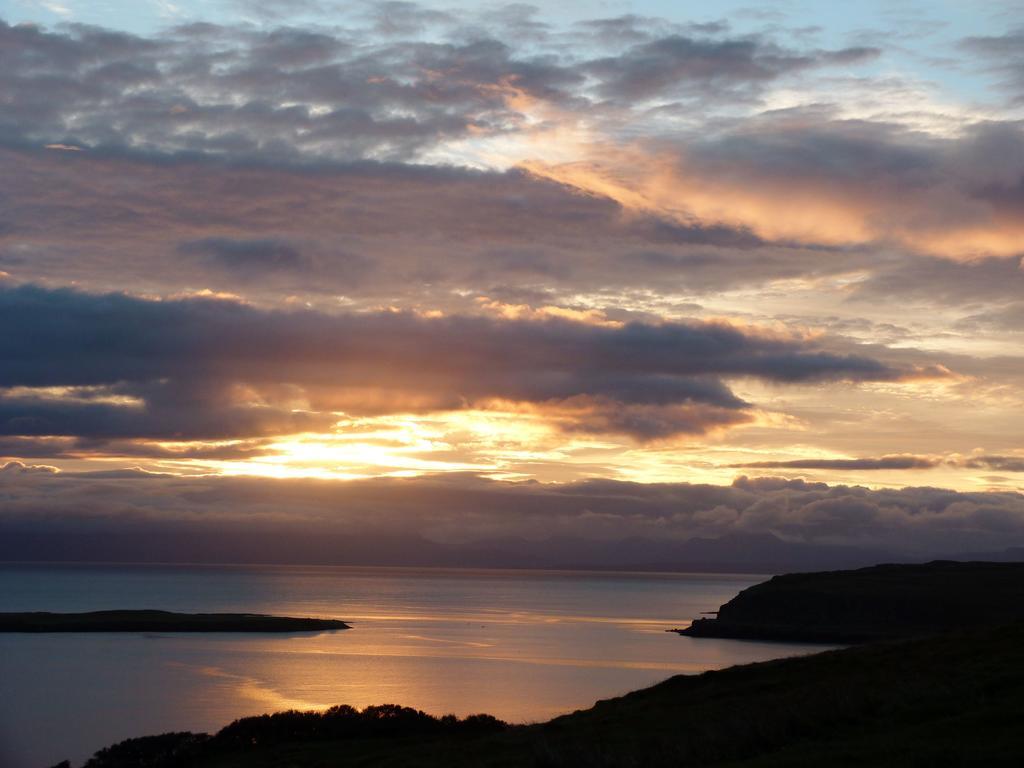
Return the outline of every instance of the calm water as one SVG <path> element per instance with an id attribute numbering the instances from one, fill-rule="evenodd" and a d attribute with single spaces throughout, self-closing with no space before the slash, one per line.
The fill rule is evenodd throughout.
<path id="1" fill-rule="evenodd" d="M 177 730 L 214 730 L 239 717 L 288 708 L 321 708 L 334 704 L 401 703 L 437 714 L 487 712 L 510 721 L 536 721 L 647 685 L 672 675 L 805 652 L 806 646 L 684 638 L 664 631 L 720 604 L 760 578 L 749 576 L 311 567 L 61 566 L 0 565 L 0 611 L 77 611 L 122 608 L 153 608 L 187 611 L 231 611 L 339 618 L 352 622 L 352 631 L 302 635 L 0 634 L 0 764 L 6 768 L 43 768 L 67 757 L 77 764 L 98 748 L 127 737 Z"/>

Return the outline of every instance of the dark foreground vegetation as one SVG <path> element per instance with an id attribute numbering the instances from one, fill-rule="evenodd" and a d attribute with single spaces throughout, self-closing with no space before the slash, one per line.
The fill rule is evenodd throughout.
<path id="1" fill-rule="evenodd" d="M 82 613 L 50 613 L 44 612 L 0 613 L 0 632 L 263 632 L 297 632 L 348 629 L 348 625 L 341 621 L 324 619 L 280 617 L 255 614 L 188 614 L 154 610 L 117 610 Z"/>
<path id="2" fill-rule="evenodd" d="M 727 766 L 734 768 L 780 768 L 787 766 L 901 768 L 953 768 L 957 766 L 1021 766 L 1024 742 L 1024 622 L 1004 626 L 955 632 L 929 638 L 876 644 L 674 678 L 660 684 L 542 724 L 512 727 L 485 716 L 461 720 L 434 717 L 399 707 L 374 707 L 360 712 L 342 706 L 321 714 L 291 712 L 240 720 L 214 735 L 179 733 L 130 740 L 101 751 L 86 764 L 90 768 L 336 768 L 340 766 L 463 766 L 602 767 Z"/>
<path id="3" fill-rule="evenodd" d="M 720 608 L 716 618 L 695 620 L 690 628 L 676 631 L 689 636 L 834 643 L 856 643 L 919 636 L 964 628 L 987 626 L 1024 620 L 1024 563 L 968 562 L 937 561 L 932 563 L 908 565 L 882 565 L 854 570 L 780 575 L 745 590 Z"/>

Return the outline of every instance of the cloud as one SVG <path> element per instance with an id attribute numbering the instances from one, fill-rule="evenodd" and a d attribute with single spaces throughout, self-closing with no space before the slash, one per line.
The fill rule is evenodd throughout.
<path id="1" fill-rule="evenodd" d="M 592 60 L 583 65 L 584 70 L 599 79 L 598 90 L 603 96 L 633 102 L 660 97 L 699 96 L 718 99 L 753 98 L 764 83 L 801 70 L 819 66 L 859 64 L 874 59 L 882 53 L 879 49 L 865 47 L 806 53 L 796 52 L 753 38 L 718 39 L 671 35 L 638 44 L 616 56 Z M 600 30 L 607 34 L 612 28 L 606 23 Z"/>
<path id="2" fill-rule="evenodd" d="M 458 20 L 453 14 L 433 9 L 425 8 L 419 4 L 402 0 L 389 0 L 375 3 L 367 10 L 376 32 L 381 34 L 404 37 L 415 35 L 432 26 L 439 25 L 452 25 Z"/>
<path id="3" fill-rule="evenodd" d="M 259 276 L 267 273 L 301 271 L 308 270 L 311 266 L 310 260 L 297 248 L 288 242 L 271 238 L 258 239 L 206 238 L 180 243 L 177 248 L 178 252 L 187 255 L 197 255 L 236 276 L 248 277 Z"/>
<path id="4" fill-rule="evenodd" d="M 978 123 L 956 138 L 939 138 L 892 124 L 838 118 L 831 110 L 787 110 L 741 119 L 709 136 L 694 140 L 647 136 L 625 145 L 602 139 L 580 149 L 581 158 L 560 164 L 531 159 L 523 164 L 536 174 L 592 193 L 607 195 L 628 209 L 677 221 L 749 231 L 761 241 L 843 248 L 877 244 L 929 255 L 971 260 L 989 257 L 1018 257 L 1024 250 L 1024 229 L 1018 213 L 1024 194 L 1024 130 L 1016 123 Z"/>
<path id="5" fill-rule="evenodd" d="M 704 37 L 726 35 L 730 30 L 730 23 L 726 20 L 707 22 L 671 22 L 663 18 L 640 16 L 633 13 L 614 17 L 581 20 L 575 25 L 584 33 L 592 36 L 602 43 L 611 46 L 631 46 L 662 38 L 685 36 Z"/>
<path id="6" fill-rule="evenodd" d="M 831 469 L 858 470 L 886 470 L 929 469 L 939 465 L 942 460 L 931 457 L 908 455 L 894 455 L 877 458 L 838 459 L 804 459 L 781 461 L 767 461 L 730 465 L 735 468 L 748 468 Z"/>
<path id="7" fill-rule="evenodd" d="M 851 299 L 869 302 L 889 300 L 897 296 L 904 301 L 938 306 L 983 308 L 984 312 L 977 313 L 980 321 L 991 312 L 997 312 L 1005 304 L 1016 300 L 1024 289 L 1024 272 L 1016 260 L 1001 258 L 980 259 L 964 262 L 922 257 L 906 256 L 879 267 L 864 280 L 853 287 Z"/>
<path id="8" fill-rule="evenodd" d="M 445 412 L 490 410 L 544 426 L 547 451 L 558 439 L 577 445 L 620 434 L 615 470 L 668 473 L 668 453 L 633 441 L 673 440 L 725 477 L 711 443 L 726 437 L 770 459 L 801 430 L 801 444 L 854 457 L 915 452 L 1012 454 L 1022 375 L 1012 338 L 1020 324 L 1024 138 L 1010 111 L 984 113 L 928 99 L 903 103 L 907 80 L 892 86 L 871 64 L 876 47 L 824 50 L 814 35 L 777 26 L 750 37 L 721 22 L 691 24 L 631 16 L 560 27 L 526 5 L 453 14 L 403 2 L 344 7 L 330 0 L 246 1 L 245 25 L 187 24 L 144 36 L 85 26 L 0 26 L 0 175 L 18 182 L 0 186 L 0 276 L 6 287 L 34 283 L 42 293 L 8 317 L 40 344 L 5 342 L 0 421 L 11 457 L 51 455 L 68 464 L 91 455 L 174 459 L 166 451 L 192 451 L 213 461 L 230 450 L 183 446 L 197 440 L 263 445 L 273 434 L 336 430 L 338 419 Z M 545 457 L 498 463 L 543 477 L 580 475 L 554 450 Z M 1012 44 L 988 41 L 994 62 L 1012 59 Z M 589 455 L 586 472 L 611 472 L 612 463 Z M 895 36 L 881 55 L 903 64 Z M 450 453 L 471 453 L 459 437 Z"/>
<path id="9" fill-rule="evenodd" d="M 988 469 L 1003 472 L 1024 472 L 1024 456 L 979 455 L 971 457 L 963 461 L 963 465 L 969 468 L 976 469 Z"/>
<path id="10" fill-rule="evenodd" d="M 630 291 L 643 298 L 662 295 L 666 286 L 691 295 L 765 285 L 781 280 L 813 281 L 859 273 L 840 295 L 872 303 L 898 296 L 926 306 L 990 302 L 986 312 L 996 312 L 1024 286 L 1017 259 L 993 258 L 956 262 L 866 247 L 773 244 L 737 223 L 715 225 L 667 220 L 657 210 L 636 212 L 604 196 L 583 196 L 564 186 L 518 172 L 483 172 L 464 169 L 368 164 L 301 169 L 227 165 L 209 160 L 165 162 L 114 155 L 0 151 L 0 172 L 19 179 L 0 205 L 0 267 L 20 279 L 60 284 L 73 281 L 92 290 L 119 288 L 160 295 L 204 288 L 231 293 L 243 291 L 249 300 L 278 304 L 288 295 L 321 305 L 342 294 L 352 306 L 402 305 L 464 311 L 476 296 L 529 291 L 543 303 L 568 303 L 581 294 L 606 294 L 605 306 L 619 306 Z M 850 190 L 871 187 L 870 175 L 837 186 Z M 814 205 L 826 203 L 833 187 L 822 180 Z M 797 193 L 771 194 L 780 207 Z"/>
<path id="11" fill-rule="evenodd" d="M 125 460 L 135 459 L 223 461 L 252 459 L 267 455 L 266 441 L 256 440 L 167 445 L 152 441 L 124 440 L 99 438 L 55 437 L 36 437 L 17 436 L 13 437 L 0 437 L 0 457 L 18 457 L 22 459 L 84 459 L 107 458 Z"/>
<path id="12" fill-rule="evenodd" d="M 1017 493 L 962 493 L 926 487 L 883 490 L 774 478 L 739 478 L 730 486 L 666 483 L 643 484 L 608 480 L 588 480 L 562 484 L 496 481 L 467 475 L 454 475 L 348 481 L 280 480 L 238 477 L 182 477 L 136 472 L 80 473 L 33 471 L 21 464 L 6 469 L 0 530 L 39 534 L 161 531 L 166 534 L 189 532 L 194 543 L 212 532 L 305 532 L 309 537 L 375 534 L 417 536 L 452 545 L 519 538 L 518 550 L 529 553 L 533 542 L 562 537 L 577 537 L 577 551 L 585 551 L 586 541 L 620 541 L 634 537 L 669 542 L 697 538 L 770 533 L 790 541 L 821 545 L 855 545 L 924 556 L 1003 548 L 1024 543 L 1024 496 Z"/>
<path id="13" fill-rule="evenodd" d="M 1017 302 L 986 308 L 981 311 L 963 318 L 957 323 L 958 330 L 973 331 L 994 329 L 998 332 L 1016 334 L 1024 331 L 1024 303 Z M 996 289 L 992 292 L 997 296 L 1010 294 L 1012 285 L 1019 281 L 1011 277 L 1008 285 L 1002 286 L 1003 290 Z"/>
<path id="14" fill-rule="evenodd" d="M 491 292 L 513 284 L 571 294 L 619 286 L 652 291 L 667 282 L 697 291 L 889 265 L 875 245 L 964 258 L 1019 255 L 1024 239 L 1018 216 L 1024 144 L 1019 124 L 996 121 L 968 126 L 962 136 L 941 138 L 877 120 L 842 120 L 837 106 L 722 114 L 665 122 L 657 114 L 698 94 L 710 99 L 743 98 L 800 73 L 861 63 L 879 54 L 873 47 L 826 50 L 782 46 L 769 38 L 737 36 L 721 23 L 681 25 L 634 17 L 598 20 L 562 35 L 543 28 L 528 8 L 461 18 L 405 2 L 381 4 L 332 28 L 184 25 L 147 37 L 79 25 L 51 29 L 0 26 L 7 109 L 0 118 L 1 173 L 19 176 L 21 183 L 5 193 L 0 233 L 0 261 L 22 258 L 19 279 L 77 281 L 159 293 L 199 287 L 233 291 L 235 277 L 254 295 L 343 294 L 350 300 L 450 302 L 461 291 Z M 262 10 L 300 13 L 317 4 L 270 4 Z M 521 255 L 523 231 L 532 232 L 529 255 Z M 78 152 L 34 152 L 44 146 L 78 148 Z M 523 170 L 479 172 L 480 166 Z"/>
<path id="15" fill-rule="evenodd" d="M 990 69 L 1001 77 L 1003 86 L 1010 91 L 1013 102 L 1017 104 L 1024 103 L 1024 29 L 1015 29 L 1000 35 L 966 37 L 960 43 L 960 47 L 970 53 L 986 57 L 990 62 Z"/>
<path id="16" fill-rule="evenodd" d="M 237 301 L 208 298 L 149 300 L 118 294 L 96 295 L 26 285 L 0 288 L 0 324 L 22 330 L 0 338 L 0 354 L 7 362 L 0 373 L 0 433 L 11 436 L 233 438 L 323 429 L 339 412 L 369 414 L 458 409 L 505 401 L 547 409 L 570 430 L 625 433 L 641 439 L 704 432 L 750 419 L 749 404 L 731 392 L 722 379 L 748 377 L 783 383 L 894 381 L 922 374 L 918 369 L 880 362 L 874 358 L 822 349 L 815 340 L 744 330 L 721 322 L 594 324 L 557 318 L 513 320 L 479 316 L 422 316 L 408 312 L 329 314 L 308 310 L 263 310 Z"/>
<path id="17" fill-rule="evenodd" d="M 532 132 L 529 107 L 543 103 L 585 114 L 607 97 L 638 105 L 656 96 L 748 100 L 766 83 L 808 68 L 856 65 L 880 54 L 874 48 L 798 51 L 756 38 L 721 37 L 721 24 L 686 25 L 607 55 L 592 55 L 623 21 L 606 20 L 588 46 L 574 36 L 554 35 L 532 7 L 511 5 L 470 15 L 464 23 L 452 14 L 405 2 L 372 4 L 362 20 L 343 13 L 343 26 L 327 28 L 223 26 L 196 21 L 146 37 L 71 24 L 57 31 L 0 23 L 8 109 L 0 123 L 0 140 L 10 144 L 60 144 L 96 148 L 297 162 L 307 160 L 411 160 L 452 142 Z M 421 31 L 438 25 L 445 33 L 422 38 Z"/>
<path id="18" fill-rule="evenodd" d="M 118 384 L 105 389 L 113 396 L 128 394 L 130 403 L 81 401 L 62 393 L 54 395 L 47 391 L 37 394 L 30 388 L 25 393 L 0 390 L 0 435 L 29 436 L 81 436 L 94 439 L 139 438 L 174 440 L 214 440 L 326 430 L 337 420 L 332 415 L 298 412 L 281 404 L 267 405 L 247 401 L 245 395 L 229 382 L 215 380 L 189 381 L 178 376 L 170 380 L 147 379 L 129 384 Z"/>
<path id="19" fill-rule="evenodd" d="M 943 457 L 906 454 L 847 459 L 828 459 L 820 458 L 762 461 L 728 465 L 731 468 L 754 469 L 793 469 L 871 471 L 934 469 L 944 467 L 966 469 L 982 469 L 1009 473 L 1024 472 L 1024 456 L 975 454 L 970 456 L 952 455 Z"/>
<path id="20" fill-rule="evenodd" d="M 488 295 L 511 286 L 562 295 L 607 291 L 610 286 L 656 292 L 669 282 L 681 290 L 700 291 L 762 283 L 767 280 L 829 274 L 872 263 L 867 254 L 823 254 L 816 249 L 774 247 L 744 229 L 669 221 L 656 216 L 635 215 L 607 197 L 581 196 L 574 189 L 518 171 L 490 172 L 460 168 L 367 163 L 306 168 L 227 164 L 209 158 L 167 161 L 91 151 L 71 153 L 0 150 L 0 174 L 19 178 L 19 184 L 4 191 L 4 205 L 0 207 L 0 267 L 22 279 L 64 284 L 72 281 L 92 289 L 119 288 L 161 295 L 199 288 L 236 292 L 241 278 L 248 298 L 274 304 L 291 294 L 316 302 L 342 294 L 358 305 L 403 304 L 448 309 L 463 295 Z"/>
<path id="21" fill-rule="evenodd" d="M 441 141 L 513 129 L 519 118 L 505 103 L 500 84 L 514 78 L 519 89 L 555 98 L 563 87 L 580 82 L 580 75 L 538 57 L 518 56 L 501 41 L 485 38 L 456 43 L 389 39 L 434 14 L 398 3 L 378 8 L 377 29 L 388 33 L 376 38 L 357 28 L 330 33 L 300 28 L 255 29 L 198 22 L 169 29 L 154 38 L 71 24 L 58 32 L 0 22 L 0 61 L 5 73 L 5 99 L 9 106 L 0 120 L 0 140 L 10 144 L 56 144 L 174 154 L 179 153 L 284 161 L 313 157 L 338 159 L 409 159 Z"/>
<path id="22" fill-rule="evenodd" d="M 230 27 L 194 22 L 148 38 L 75 24 L 57 31 L 0 23 L 7 109 L 0 118 L 0 143 L 10 147 L 75 147 L 105 155 L 220 159 L 236 164 L 300 168 L 362 161 L 466 163 L 490 167 L 516 165 L 699 233 L 745 233 L 755 241 L 827 247 L 890 243 L 925 253 L 964 258 L 1019 255 L 1024 249 L 1024 232 L 1019 221 L 1024 150 L 1021 127 L 1010 120 L 968 123 L 957 137 L 940 137 L 879 120 L 843 119 L 840 106 L 822 103 L 790 109 L 713 115 L 681 125 L 649 112 L 654 99 L 659 110 L 687 110 L 687 99 L 751 102 L 766 85 L 811 69 L 853 66 L 876 58 L 881 50 L 867 46 L 831 50 L 787 48 L 767 38 L 732 35 L 719 25 L 668 25 L 629 17 L 599 20 L 590 39 L 554 34 L 535 18 L 535 9 L 516 6 L 481 14 L 461 26 L 451 15 L 401 1 L 373 6 L 369 28 L 357 25 L 327 29 Z M 969 39 L 964 46 L 1000 52 L 1013 48 L 1011 37 Z M 447 31 L 422 40 L 418 35 L 427 24 Z"/>

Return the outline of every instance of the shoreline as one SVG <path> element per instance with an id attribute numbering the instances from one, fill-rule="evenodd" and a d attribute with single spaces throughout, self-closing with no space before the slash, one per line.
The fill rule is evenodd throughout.
<path id="1" fill-rule="evenodd" d="M 502 768 L 513 766 L 563 768 L 588 765 L 668 767 L 682 764 L 755 768 L 806 766 L 901 768 L 913 764 L 1017 766 L 1024 733 L 1017 726 L 1024 707 L 1024 621 L 1008 625 L 831 650 L 800 657 L 740 665 L 698 674 L 673 676 L 657 684 L 537 723 L 512 725 L 487 715 L 438 717 L 407 707 L 386 704 L 358 709 L 341 704 L 324 711 L 285 711 L 239 719 L 212 734 L 183 732 L 137 737 L 105 747 L 86 764 L 86 768 L 135 768 L 140 764 L 160 767 L 271 768 L 285 764 L 330 768 L 342 764 L 381 765 L 405 768 Z"/>

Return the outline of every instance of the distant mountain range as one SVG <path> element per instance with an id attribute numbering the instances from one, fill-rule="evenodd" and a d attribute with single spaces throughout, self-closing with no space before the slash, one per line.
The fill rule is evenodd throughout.
<path id="1" fill-rule="evenodd" d="M 0 561 L 49 561 L 64 562 L 297 564 L 576 569 L 587 570 L 772 573 L 853 568 L 888 562 L 921 562 L 938 558 L 956 560 L 1024 561 L 1024 548 L 1017 547 L 995 552 L 916 553 L 860 547 L 789 542 L 771 534 L 731 534 L 716 538 L 695 538 L 683 541 L 630 538 L 613 541 L 566 537 L 553 537 L 537 541 L 515 538 L 497 538 L 463 545 L 443 544 L 414 535 L 364 534 L 354 536 L 314 534 L 308 532 L 197 530 L 177 530 L 59 533 L 0 531 Z"/>

